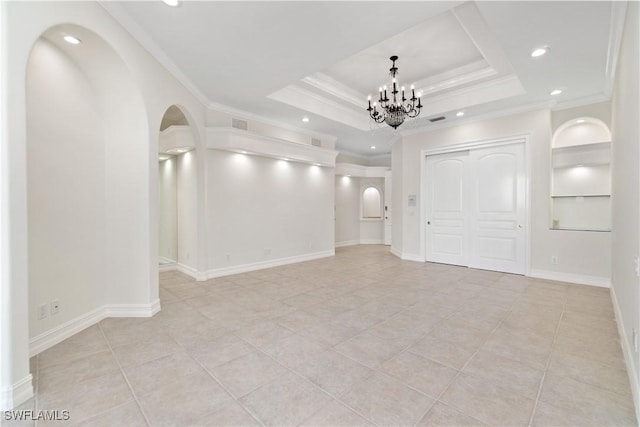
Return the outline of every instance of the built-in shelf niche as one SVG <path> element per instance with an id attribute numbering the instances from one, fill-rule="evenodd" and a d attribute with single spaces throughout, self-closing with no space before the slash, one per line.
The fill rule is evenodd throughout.
<path id="1" fill-rule="evenodd" d="M 609 128 L 601 121 L 593 118 L 584 117 L 570 120 L 558 128 L 553 138 L 552 151 L 551 228 L 558 230 L 602 231 L 611 231 L 610 173 L 611 144 Z"/>

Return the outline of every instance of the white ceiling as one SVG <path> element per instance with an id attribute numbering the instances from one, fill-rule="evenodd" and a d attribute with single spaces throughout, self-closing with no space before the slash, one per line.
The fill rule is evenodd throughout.
<path id="1" fill-rule="evenodd" d="M 609 99 L 625 6 L 622 2 L 397 2 L 295 2 L 184 2 L 175 9 L 159 1 L 137 2 L 104 2 L 104 7 L 166 67 L 208 106 L 230 112 L 241 118 L 260 117 L 286 126 L 337 137 L 337 149 L 364 155 L 377 155 L 388 152 L 397 133 L 387 126 L 371 123 L 365 110 L 367 94 L 375 98 L 378 87 L 387 82 L 391 55 L 398 55 L 399 81 L 407 87 L 412 84 L 422 91 L 424 108 L 420 117 L 404 123 L 398 131 L 410 132 L 435 126 L 427 118 L 444 115 L 446 119 L 437 125 L 450 124 L 510 110 L 520 110 L 549 106 L 557 108 Z M 542 45 L 550 46 L 548 55 L 532 59 L 529 52 Z M 548 93 L 557 87 L 565 90 L 559 97 L 552 97 Z M 459 109 L 466 112 L 462 119 L 454 115 Z M 311 119 L 302 124 L 303 115 Z"/>

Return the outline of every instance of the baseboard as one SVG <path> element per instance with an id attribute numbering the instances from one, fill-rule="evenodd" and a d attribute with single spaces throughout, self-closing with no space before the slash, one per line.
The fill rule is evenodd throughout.
<path id="1" fill-rule="evenodd" d="M 176 270 L 193 278 L 196 279 L 198 275 L 198 271 L 194 268 L 178 262 L 178 263 L 175 264 L 175 270 Z"/>
<path id="2" fill-rule="evenodd" d="M 34 390 L 32 380 L 32 375 L 29 374 L 22 379 L 11 386 L 0 389 L 0 411 L 5 411 L 13 409 L 30 399 L 34 394 Z"/>
<path id="3" fill-rule="evenodd" d="M 157 271 L 162 272 L 176 271 L 177 269 L 177 265 L 174 263 L 170 264 L 160 264 Z"/>
<path id="4" fill-rule="evenodd" d="M 418 254 L 402 253 L 400 257 L 403 261 L 404 260 L 419 262 L 425 262 L 424 258 L 420 255 Z"/>
<path id="5" fill-rule="evenodd" d="M 392 246 L 391 245 L 390 251 L 392 254 L 399 258 L 402 258 L 402 254 L 401 251 Z"/>
<path id="6" fill-rule="evenodd" d="M 30 339 L 30 357 L 40 353 L 74 335 L 106 318 L 113 317 L 150 317 L 160 311 L 160 300 L 158 299 L 148 304 L 107 304 L 97 308 L 87 313 L 70 320 Z"/>
<path id="7" fill-rule="evenodd" d="M 384 243 L 383 239 L 361 239 L 359 242 L 359 244 L 368 245 L 370 244 L 375 245 L 381 245 Z"/>
<path id="8" fill-rule="evenodd" d="M 241 265 L 212 269 L 207 272 L 207 278 L 213 278 L 220 277 L 269 268 L 318 259 L 333 256 L 335 255 L 335 249 L 325 251 L 276 259 Z"/>
<path id="9" fill-rule="evenodd" d="M 176 262 L 177 261 L 163 256 L 159 256 L 159 262 L 163 264 L 175 264 Z"/>
<path id="10" fill-rule="evenodd" d="M 360 241 L 358 240 L 351 240 L 349 241 L 336 242 L 335 244 L 335 247 L 340 247 L 351 246 L 360 244 Z"/>
<path id="11" fill-rule="evenodd" d="M 31 357 L 57 344 L 83 330 L 99 322 L 105 318 L 105 307 L 101 306 L 89 312 L 68 321 L 30 339 L 30 357 Z"/>
<path id="12" fill-rule="evenodd" d="M 637 419 L 640 420 L 640 385 L 638 381 L 638 377 L 633 362 L 634 353 L 630 347 L 627 338 L 622 316 L 614 288 L 612 285 L 610 292 L 620 339 L 627 372 L 631 388 L 636 415 Z"/>
<path id="13" fill-rule="evenodd" d="M 151 317 L 160 311 L 160 300 L 158 299 L 149 304 L 108 304 L 104 306 L 105 310 L 105 317 Z"/>
<path id="14" fill-rule="evenodd" d="M 610 288 L 611 283 L 610 278 L 607 277 L 591 276 L 551 271 L 535 269 L 531 269 L 528 275 L 530 277 L 554 281 L 567 282 L 600 287 Z"/>

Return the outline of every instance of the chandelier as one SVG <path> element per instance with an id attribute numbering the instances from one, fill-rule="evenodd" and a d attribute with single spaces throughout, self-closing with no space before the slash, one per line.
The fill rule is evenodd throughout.
<path id="1" fill-rule="evenodd" d="M 377 123 L 385 122 L 390 126 L 396 129 L 404 122 L 406 117 L 413 118 L 417 117 L 420 113 L 422 106 L 420 98 L 420 93 L 416 98 L 414 86 L 411 86 L 411 98 L 407 99 L 405 96 L 405 89 L 403 85 L 399 92 L 397 79 L 398 69 L 395 63 L 398 59 L 398 55 L 389 57 L 393 64 L 389 71 L 392 78 L 391 95 L 391 99 L 388 98 L 387 89 L 386 85 L 379 89 L 379 98 L 377 102 L 371 103 L 371 96 L 368 97 L 368 106 L 367 110 L 371 118 Z"/>

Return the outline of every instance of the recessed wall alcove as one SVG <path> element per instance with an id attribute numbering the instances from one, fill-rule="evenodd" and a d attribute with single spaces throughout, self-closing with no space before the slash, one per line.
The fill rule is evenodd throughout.
<path id="1" fill-rule="evenodd" d="M 606 124 L 598 119 L 590 117 L 579 117 L 566 122 L 558 128 L 553 137 L 552 146 L 551 215 L 550 228 L 554 230 L 611 231 L 611 173 L 610 169 L 611 147 L 611 133 Z"/>

